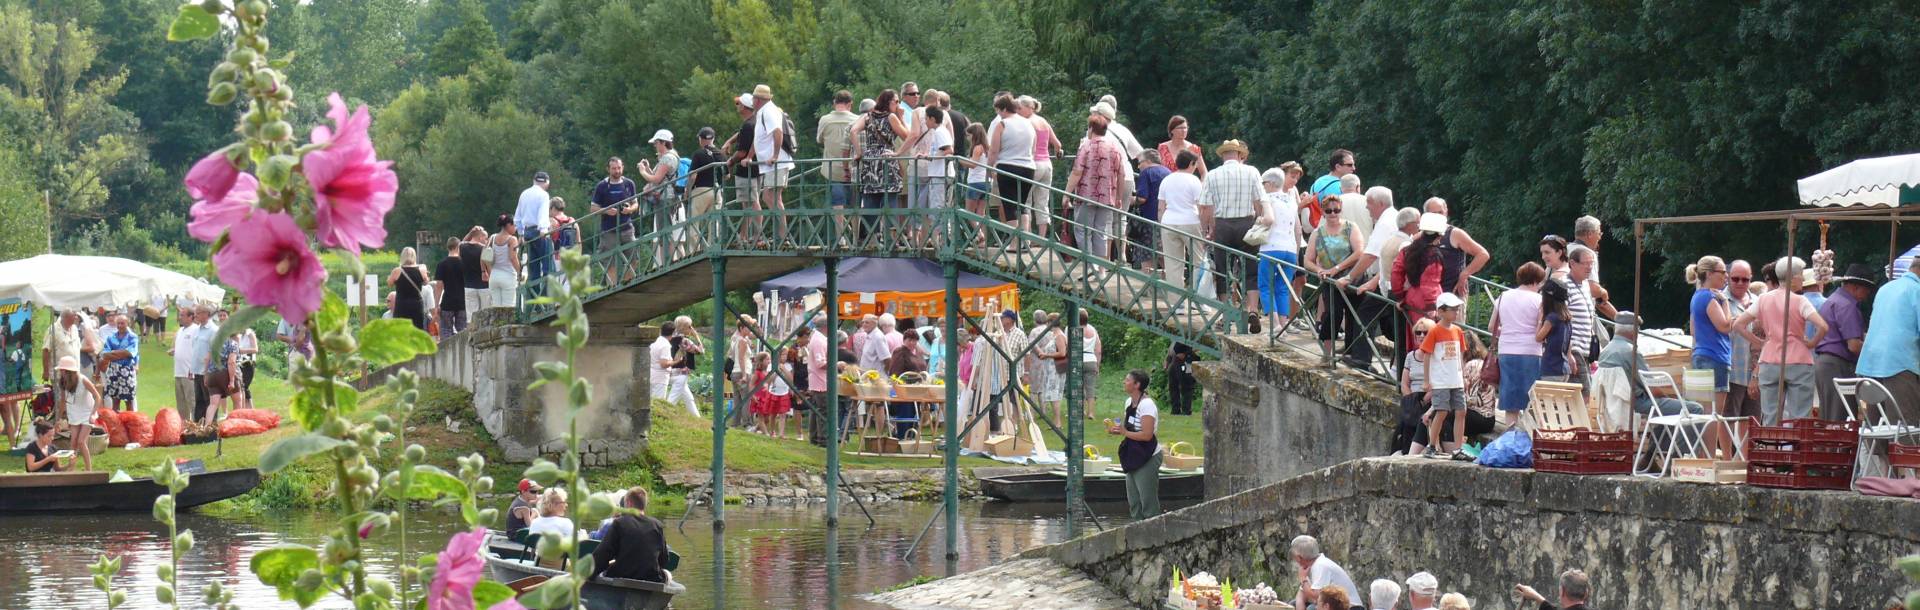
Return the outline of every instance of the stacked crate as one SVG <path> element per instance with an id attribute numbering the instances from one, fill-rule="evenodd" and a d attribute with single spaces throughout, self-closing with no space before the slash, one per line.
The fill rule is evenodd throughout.
<path id="1" fill-rule="evenodd" d="M 1850 488 L 1858 444 L 1858 422 L 1836 422 L 1814 419 L 1792 419 L 1777 427 L 1755 426 L 1746 447 L 1749 465 L 1747 483 L 1757 486 L 1798 489 L 1822 489 L 1845 490 Z"/>
<path id="2" fill-rule="evenodd" d="M 1581 427 L 1570 430 L 1538 432 L 1534 440 L 1534 467 L 1535 471 L 1585 475 L 1596 474 L 1629 474 L 1632 470 L 1633 439 L 1629 432 L 1607 433 L 1594 432 Z"/>

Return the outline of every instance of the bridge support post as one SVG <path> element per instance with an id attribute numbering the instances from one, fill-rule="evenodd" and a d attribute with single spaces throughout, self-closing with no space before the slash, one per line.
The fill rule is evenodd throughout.
<path id="1" fill-rule="evenodd" d="M 710 354 L 713 384 L 712 425 L 712 453 L 710 495 L 710 506 L 713 517 L 713 527 L 716 531 L 724 529 L 724 507 L 725 441 L 727 414 L 727 400 L 724 392 L 726 375 L 725 358 L 718 354 Z M 713 327 L 711 337 L 716 341 L 726 337 L 726 292 L 725 285 L 726 261 L 724 257 L 714 256 L 711 261 L 712 277 Z"/>
<path id="2" fill-rule="evenodd" d="M 1084 469 L 1084 426 L 1085 398 L 1082 394 L 1084 335 L 1080 327 L 1080 319 L 1083 313 L 1078 304 L 1067 299 L 1063 319 L 1067 321 L 1063 326 L 1068 339 L 1067 354 L 1068 365 L 1064 391 L 1067 408 L 1066 423 L 1065 455 L 1067 464 L 1067 539 L 1078 538 L 1080 531 L 1080 521 L 1085 506 L 1083 481 Z"/>
<path id="3" fill-rule="evenodd" d="M 944 390 L 943 418 L 944 424 L 943 442 L 945 485 L 942 498 L 945 521 L 946 559 L 951 560 L 957 559 L 958 518 L 957 511 L 957 461 L 959 453 L 958 428 L 963 422 L 957 409 L 960 383 L 958 372 L 960 320 L 960 298 L 958 285 L 959 267 L 950 256 L 944 263 L 945 295 L 944 336 L 946 360 L 943 364 Z"/>
<path id="4" fill-rule="evenodd" d="M 829 342 L 828 357 L 830 363 L 826 380 L 826 400 L 817 410 L 825 414 L 826 462 L 826 523 L 831 528 L 837 526 L 839 509 L 840 451 L 840 394 L 837 349 L 837 333 L 839 329 L 839 319 L 838 258 L 829 257 L 824 260 L 825 278 L 825 292 L 822 306 L 825 310 L 825 325 L 822 333 Z M 829 564 L 838 563 L 830 555 Z M 829 529 L 830 537 L 833 530 Z"/>

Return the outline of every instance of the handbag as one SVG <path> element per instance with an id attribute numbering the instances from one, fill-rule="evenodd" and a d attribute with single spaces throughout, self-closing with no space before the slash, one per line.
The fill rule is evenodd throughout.
<path id="1" fill-rule="evenodd" d="M 1498 388 L 1501 377 L 1497 352 L 1498 337 L 1492 337 L 1493 344 L 1488 351 L 1479 374 L 1479 380 L 1483 385 Z M 1489 321 L 1489 329 L 1498 319 L 1498 305 L 1496 301 L 1493 317 Z"/>
<path id="2" fill-rule="evenodd" d="M 1254 246 L 1264 245 L 1268 239 L 1270 230 L 1268 226 L 1260 224 L 1256 222 L 1247 230 L 1243 236 L 1243 240 L 1246 244 Z"/>

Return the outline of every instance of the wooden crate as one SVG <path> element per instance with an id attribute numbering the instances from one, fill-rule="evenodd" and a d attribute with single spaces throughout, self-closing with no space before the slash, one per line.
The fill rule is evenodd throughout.
<path id="1" fill-rule="evenodd" d="M 1744 483 L 1747 479 L 1747 462 L 1733 460 L 1714 460 L 1702 458 L 1676 458 L 1672 465 L 1672 475 L 1675 480 L 1682 481 L 1718 484 Z"/>
<path id="2" fill-rule="evenodd" d="M 1012 435 L 993 435 L 986 440 L 987 452 L 995 456 L 1006 457 L 1016 457 L 1031 454 L 1033 448 L 1031 442 L 1025 442 L 1020 437 Z"/>

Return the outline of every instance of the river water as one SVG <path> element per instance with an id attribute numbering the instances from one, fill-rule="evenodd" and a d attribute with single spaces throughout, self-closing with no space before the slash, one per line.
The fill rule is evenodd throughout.
<path id="1" fill-rule="evenodd" d="M 729 507 L 725 530 L 715 533 L 702 507 L 677 530 L 678 515 L 665 516 L 668 542 L 684 559 L 674 576 L 690 590 L 674 600 L 674 608 L 873 608 L 856 597 L 922 576 L 944 576 L 993 564 L 1032 546 L 1062 541 L 1067 531 L 1061 505 L 962 502 L 958 559 L 944 561 L 940 525 L 936 525 L 912 556 L 904 554 L 924 526 L 940 511 L 936 503 L 894 502 L 872 507 L 875 524 L 870 526 L 856 506 L 846 506 L 838 528 L 825 528 L 823 507 L 763 508 Z M 129 593 L 126 608 L 161 608 L 152 595 L 155 566 L 166 563 L 165 530 L 144 512 L 54 516 L 7 516 L 0 519 L 0 608 L 105 608 L 105 595 L 91 588 L 88 566 L 102 552 L 124 556 L 125 568 L 112 584 Z M 236 604 L 241 608 L 294 607 L 252 577 L 247 565 L 256 552 L 285 542 L 318 545 L 330 520 L 328 514 L 302 511 L 258 517 L 234 518 L 181 514 L 181 527 L 194 530 L 197 546 L 181 559 L 179 573 L 184 607 L 200 607 L 200 591 L 215 578 L 236 589 Z M 410 518 L 409 556 L 437 550 L 460 527 L 453 514 L 429 509 Z M 377 573 L 391 577 L 398 545 L 394 535 L 369 546 Z M 1094 510 L 1108 528 L 1125 521 L 1125 504 L 1094 504 Z M 317 608 L 349 608 L 343 600 L 329 598 Z"/>

